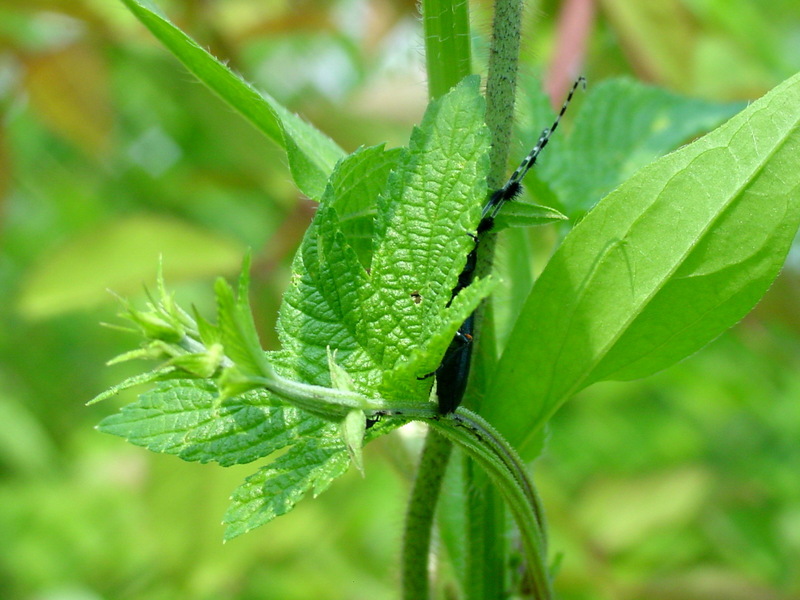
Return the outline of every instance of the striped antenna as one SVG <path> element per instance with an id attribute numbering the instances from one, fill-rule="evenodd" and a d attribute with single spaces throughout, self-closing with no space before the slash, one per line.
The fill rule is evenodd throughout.
<path id="1" fill-rule="evenodd" d="M 521 192 L 521 183 L 528 172 L 535 164 L 538 157 L 559 125 L 579 85 L 586 89 L 586 78 L 581 76 L 576 79 L 551 127 L 543 130 L 536 144 L 531 151 L 520 164 L 503 187 L 493 193 L 489 201 L 484 208 L 482 217 L 494 219 L 505 201 L 512 200 Z"/>

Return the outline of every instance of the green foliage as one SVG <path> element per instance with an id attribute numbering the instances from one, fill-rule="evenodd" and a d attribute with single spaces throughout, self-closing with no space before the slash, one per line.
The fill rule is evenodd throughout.
<path id="1" fill-rule="evenodd" d="M 327 347 L 336 349 L 336 362 L 352 375 L 356 389 L 365 393 L 379 391 L 384 398 L 427 400 L 431 381 L 418 381 L 415 376 L 433 371 L 461 321 L 487 293 L 486 285 L 468 291 L 447 309 L 451 293 L 473 241 L 468 233 L 475 230 L 482 202 L 486 196 L 485 175 L 488 140 L 482 120 L 483 103 L 477 92 L 477 79 L 470 79 L 427 110 L 422 126 L 414 132 L 408 151 L 390 154 L 398 160 L 390 174 L 386 154 L 381 148 L 364 149 L 347 158 L 335 169 L 315 219 L 295 259 L 292 279 L 280 312 L 279 333 L 287 360 L 300 380 L 328 386 Z M 340 207 L 358 213 L 363 207 L 352 205 L 355 197 L 376 207 L 370 259 L 356 256 L 340 224 L 348 221 L 339 215 Z M 400 369 L 404 377 L 387 374 Z M 360 236 L 355 242 L 367 249 Z M 335 184 L 349 182 L 338 189 Z"/>
<path id="2" fill-rule="evenodd" d="M 236 294 L 224 280 L 216 285 L 218 326 L 188 316 L 165 295 L 145 313 L 128 311 L 150 342 L 143 355 L 169 358 L 163 367 L 145 376 L 136 376 L 111 391 L 146 381 L 190 376 L 200 381 L 167 381 L 100 427 L 148 448 L 198 461 L 249 462 L 290 446 L 287 452 L 246 480 L 236 493 L 225 520 L 229 539 L 287 512 L 310 490 L 316 495 L 344 472 L 352 458 L 360 469 L 365 416 L 386 407 L 428 404 L 431 381 L 421 377 L 435 370 L 457 328 L 491 290 L 491 280 L 479 280 L 451 299 L 485 200 L 489 141 L 477 79 L 471 77 L 430 106 L 407 149 L 364 148 L 341 160 L 330 171 L 315 218 L 294 260 L 292 278 L 279 315 L 280 352 L 262 353 L 248 301 L 246 266 Z M 786 145 L 791 146 L 793 88 L 787 83 L 716 132 L 641 171 L 607 198 L 567 237 L 526 300 L 488 390 L 485 413 L 532 459 L 539 445 L 532 446 L 553 411 L 579 389 L 601 379 L 641 377 L 670 364 L 702 346 L 748 312 L 778 272 L 796 226 L 795 209 L 787 221 L 773 210 L 773 225 L 766 220 L 770 195 L 758 186 L 784 178 Z M 582 111 L 582 129 L 541 174 L 558 197 L 570 197 L 573 210 L 586 210 L 596 194 L 623 177 L 628 170 L 686 138 L 731 109 L 693 103 L 621 82 L 601 89 Z M 501 440 L 496 448 L 472 445 L 472 451 L 500 486 L 507 475 L 523 487 L 504 493 L 525 533 L 530 556 L 542 557 L 542 534 L 528 510 L 537 503 L 522 471 L 511 461 L 499 435 L 486 437 L 490 424 L 474 427 L 460 416 L 442 432 L 469 448 L 475 433 L 480 441 Z M 244 113 L 265 109 L 250 95 L 239 96 L 229 90 L 252 90 L 168 23 L 137 4 L 136 13 L 191 68 Z M 563 218 L 552 208 L 518 203 L 499 220 L 498 227 L 542 224 Z M 638 117 L 624 138 L 602 133 L 622 129 L 608 111 Z M 604 147 L 630 156 L 627 163 L 610 151 L 592 162 L 589 147 Z M 566 162 L 583 164 L 576 177 L 564 176 Z M 791 182 L 768 193 L 787 196 L 794 187 Z M 292 169 L 302 190 L 308 171 Z M 288 127 L 271 106 L 272 125 Z M 285 425 L 284 411 L 296 419 L 295 427 Z M 290 162 L 296 146 L 284 143 Z M 719 168 L 733 154 L 737 164 Z M 323 160 L 311 179 L 326 171 Z M 773 132 L 767 124 L 784 120 Z M 749 227 L 760 216 L 762 228 Z M 376 427 L 370 437 L 390 428 Z M 542 575 L 536 587 L 547 588 Z M 628 104 L 614 103 L 623 94 Z"/>
<path id="3" fill-rule="evenodd" d="M 693 353 L 742 318 L 763 295 L 780 270 L 800 222 L 797 158 L 800 96 L 800 76 L 793 77 L 715 131 L 688 146 L 647 166 L 605 198 L 567 237 L 537 281 L 517 321 L 487 393 L 486 416 L 530 459 L 526 446 L 540 432 L 554 411 L 577 391 L 598 380 L 643 378 Z"/>
<path id="4" fill-rule="evenodd" d="M 150 341 L 147 347 L 122 358 L 164 358 L 168 361 L 146 377 L 136 376 L 111 390 L 112 394 L 143 381 L 184 378 L 165 382 L 101 424 L 100 429 L 157 451 L 175 454 L 187 460 L 214 461 L 227 465 L 252 461 L 292 444 L 292 449 L 253 476 L 234 494 L 234 503 L 226 518 L 228 539 L 286 512 L 309 490 L 319 493 L 348 468 L 348 452 L 360 464 L 360 440 L 364 435 L 365 409 L 376 409 L 375 398 L 427 405 L 432 380 L 419 377 L 435 369 L 458 326 L 490 290 L 488 279 L 461 292 L 450 305 L 451 293 L 468 253 L 485 193 L 488 140 L 477 78 L 470 78 L 429 108 L 407 151 L 384 151 L 381 147 L 362 149 L 338 163 L 294 263 L 292 281 L 281 308 L 278 328 L 283 350 L 264 354 L 259 343 L 248 300 L 247 262 L 236 294 L 224 280 L 216 282 L 217 326 L 190 316 L 178 307 L 159 282 L 160 299 L 143 312 L 129 308 L 127 315 Z M 344 228 L 338 210 L 347 215 L 361 213 L 367 203 L 377 207 L 370 245 L 362 242 L 369 229 L 365 222 Z M 365 268 L 344 232 L 348 231 L 362 249 L 374 249 Z M 279 403 L 281 398 L 305 409 L 302 413 Z"/>
<path id="5" fill-rule="evenodd" d="M 0 551 L 0 597 L 216 598 L 396 598 L 398 532 L 407 482 L 391 467 L 411 465 L 415 448 L 407 436 L 391 436 L 365 452 L 367 479 L 351 472 L 316 501 L 304 503 L 279 523 L 221 546 L 219 524 L 231 490 L 273 457 L 220 470 L 149 453 L 93 431 L 91 425 L 136 397 L 128 389 L 112 401 L 85 409 L 78 403 L 125 375 L 161 386 L 180 386 L 180 395 L 196 400 L 227 359 L 219 341 L 175 353 L 168 315 L 140 323 L 165 342 L 137 352 L 170 363 L 137 378 L 133 363 L 97 369 L 102 361 L 125 350 L 125 336 L 96 326 L 114 312 L 107 287 L 142 304 L 141 288 L 163 255 L 166 279 L 189 311 L 201 340 L 220 335 L 199 316 L 214 310 L 209 276 L 234 276 L 247 246 L 254 249 L 252 306 L 265 348 L 278 347 L 273 323 L 293 255 L 312 212 L 285 171 L 303 171 L 303 156 L 286 159 L 280 123 L 266 111 L 256 128 L 211 96 L 117 2 L 7 0 L 0 9 L 3 36 L 0 142 L 0 201 L 4 215 L 0 237 L 0 409 L 0 525 L 5 543 Z M 800 590 L 798 529 L 798 374 L 796 266 L 789 266 L 751 317 L 695 357 L 644 381 L 592 385 L 558 412 L 536 475 L 548 508 L 551 553 L 563 555 L 555 585 L 560 598 L 596 600 L 624 597 L 791 598 Z M 524 186 L 536 202 L 554 207 L 576 220 L 646 162 L 716 125 L 733 107 L 698 103 L 666 119 L 641 119 L 665 92 L 639 97 L 638 84 L 601 81 L 618 72 L 702 99 L 752 100 L 800 68 L 795 45 L 798 2 L 670 0 L 664 3 L 602 2 L 584 39 L 559 39 L 572 4 L 544 3 L 534 19 L 524 19 L 523 71 L 539 73 L 556 102 L 559 76 L 570 78 L 560 64 L 588 43 L 581 70 L 591 81 Z M 390 10 L 359 14 L 348 1 L 298 3 L 156 0 L 198 43 L 285 105 L 327 133 L 345 149 L 384 140 L 406 145 L 408 129 L 424 110 L 416 3 L 393 2 Z M 498 349 L 558 238 L 570 225 L 564 222 L 557 230 L 510 229 L 500 236 L 493 313 L 504 312 Z M 455 523 L 446 551 L 455 561 L 437 560 L 436 591 L 440 597 L 478 593 L 469 535 L 480 529 L 466 503 L 458 461 L 446 505 L 436 509 Z M 364 269 L 370 268 L 375 199 L 384 183 L 374 183 L 375 191 L 352 193 L 353 211 L 336 201 L 339 227 Z M 524 133 L 502 143 L 510 158 L 499 160 L 498 179 L 513 168 L 553 115 L 549 98 L 529 110 L 533 90 L 518 91 L 516 116 L 525 119 Z M 246 427 L 266 415 L 309 417 L 260 387 L 241 396 L 258 402 L 238 413 Z M 483 72 L 492 3 L 472 3 L 474 70 Z M 319 376 L 332 379 L 325 403 L 348 415 L 347 379 L 327 354 Z M 331 437 L 283 447 L 278 454 L 306 450 L 320 462 L 320 448 L 329 443 L 347 467 L 338 425 L 325 423 Z M 329 179 L 342 150 L 307 168 L 319 199 L 328 182 L 341 191 L 349 178 Z M 608 99 L 605 120 L 583 118 L 605 86 L 619 87 Z M 656 149 L 647 135 L 660 122 L 664 136 L 687 130 Z M 377 150 L 389 173 L 404 150 Z M 236 397 L 207 408 L 207 419 L 236 406 Z M 252 508 L 272 512 L 255 485 Z M 377 435 L 395 422 L 386 416 L 366 434 Z M 476 354 L 476 376 L 493 369 Z M 406 380 L 400 366 L 383 377 Z M 168 380 L 169 372 L 201 379 Z M 197 449 L 209 440 L 198 427 Z M 256 520 L 243 512 L 237 527 Z M 501 222 L 522 203 L 505 207 Z M 479 377 L 473 391 L 486 391 Z"/>
<path id="6" fill-rule="evenodd" d="M 662 155 L 708 131 L 744 108 L 744 103 L 716 103 L 682 96 L 626 79 L 614 79 L 600 82 L 587 91 L 587 99 L 577 111 L 571 135 L 554 140 L 562 148 L 544 162 L 538 174 L 551 186 L 571 218 L 579 218 L 601 198 L 640 169 Z"/>
<path id="7" fill-rule="evenodd" d="M 178 222 L 172 219 L 139 216 L 125 219 L 113 224 L 105 224 L 62 248 L 58 255 L 33 270 L 19 300 L 20 310 L 29 318 L 45 318 L 88 305 L 96 304 L 107 298 L 107 289 L 112 289 L 119 293 L 136 291 L 128 283 L 152 278 L 152 266 L 160 255 L 168 255 L 176 264 L 191 264 L 194 272 L 205 272 L 210 276 L 235 268 L 240 263 L 244 246 L 212 232 Z M 140 257 L 140 262 L 126 262 L 125 258 L 132 255 Z M 67 279 L 63 274 L 73 272 L 79 267 L 79 272 Z"/>
<path id="8" fill-rule="evenodd" d="M 199 79 L 266 135 L 285 149 L 295 183 L 309 197 L 317 199 L 321 196 L 329 174 L 336 161 L 344 154 L 335 142 L 289 111 L 268 94 L 256 90 L 210 54 L 153 8 L 151 3 L 134 0 L 123 0 L 130 11 Z"/>

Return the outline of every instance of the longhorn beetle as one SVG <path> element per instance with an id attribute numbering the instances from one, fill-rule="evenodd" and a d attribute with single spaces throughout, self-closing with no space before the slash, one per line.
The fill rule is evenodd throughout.
<path id="1" fill-rule="evenodd" d="M 448 307 L 459 292 L 473 282 L 477 262 L 477 251 L 483 236 L 493 228 L 495 219 L 505 202 L 515 199 L 522 191 L 522 181 L 527 173 L 535 164 L 538 157 L 557 128 L 578 86 L 582 84 L 585 90 L 586 80 L 582 75 L 574 83 L 551 127 L 543 130 L 536 144 L 503 186 L 492 193 L 483 208 L 482 216 L 474 236 L 474 246 L 468 255 L 463 269 L 452 292 Z M 419 379 L 435 375 L 437 384 L 438 408 L 440 414 L 452 413 L 460 404 L 466 389 L 470 367 L 475 316 L 473 312 L 461 325 L 447 349 L 440 365 L 436 371 Z"/>

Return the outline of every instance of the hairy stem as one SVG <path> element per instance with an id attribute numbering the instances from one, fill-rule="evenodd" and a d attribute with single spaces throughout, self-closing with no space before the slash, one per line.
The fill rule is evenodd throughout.
<path id="1" fill-rule="evenodd" d="M 486 118 L 492 137 L 489 183 L 491 188 L 498 188 L 504 182 L 514 115 L 514 110 L 520 43 L 521 19 L 523 0 L 496 0 L 489 60 L 486 93 L 487 107 Z"/>
<path id="2" fill-rule="evenodd" d="M 504 183 L 513 124 L 523 0 L 496 0 L 492 30 L 486 90 L 486 121 L 491 133 L 492 143 L 488 181 L 489 189 L 497 189 Z M 500 598 L 503 590 L 488 583 L 497 579 L 504 569 L 505 557 L 503 509 L 492 483 L 473 469 L 467 468 L 465 485 L 470 491 L 467 500 L 473 534 L 468 539 L 470 547 L 467 553 L 469 564 L 467 571 L 480 589 L 467 595 L 476 600 L 492 600 Z M 484 302 L 476 313 L 475 324 L 476 346 L 474 352 L 475 366 L 470 383 L 474 390 L 484 389 L 497 358 L 491 302 Z M 481 278 L 491 271 L 496 240 L 496 236 L 489 234 L 482 242 L 479 249 L 476 273 Z M 481 394 L 468 393 L 468 400 L 473 399 L 470 405 L 478 411 L 481 407 L 475 398 L 483 401 Z"/>
<path id="3" fill-rule="evenodd" d="M 428 560 L 430 555 L 430 544 L 435 510 L 447 464 L 452 451 L 452 442 L 447 438 L 431 430 L 426 438 L 406 515 L 406 526 L 404 534 L 402 578 L 403 600 L 420 600 L 428 597 L 429 593 Z"/>
<path id="4" fill-rule="evenodd" d="M 452 442 L 447 438 L 429 430 L 421 457 L 406 515 L 403 549 L 402 578 L 403 598 L 407 600 L 426 600 L 429 595 L 428 572 L 427 568 L 435 510 L 447 464 L 452 451 Z M 421 5 L 425 42 L 426 68 L 428 77 L 429 97 L 435 99 L 443 95 L 471 72 L 471 43 L 467 0 L 422 0 Z"/>

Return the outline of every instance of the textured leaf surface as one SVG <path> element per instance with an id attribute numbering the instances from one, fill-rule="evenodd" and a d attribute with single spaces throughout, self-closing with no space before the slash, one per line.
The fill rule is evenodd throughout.
<path id="1" fill-rule="evenodd" d="M 380 422 L 365 432 L 365 415 L 358 404 L 349 405 L 345 423 L 326 422 L 312 415 L 330 416 L 323 408 L 315 412 L 327 389 L 333 405 L 333 391 L 344 389 L 366 397 L 428 403 L 432 381 L 417 378 L 436 367 L 460 323 L 490 291 L 492 280 L 479 281 L 452 298 L 452 290 L 474 244 L 474 234 L 486 194 L 489 140 L 478 78 L 469 78 L 430 107 L 407 149 L 364 148 L 336 163 L 316 215 L 295 258 L 291 282 L 280 311 L 278 329 L 283 348 L 278 352 L 262 353 L 247 300 L 247 276 L 241 278 L 237 294 L 223 279 L 216 283 L 217 325 L 189 317 L 167 297 L 147 312 L 131 311 L 146 331 L 160 333 L 148 349 L 168 356 L 170 367 L 187 364 L 218 377 L 217 381 L 184 379 L 158 383 L 155 389 L 100 424 L 101 429 L 151 449 L 202 462 L 216 461 L 224 465 L 253 461 L 285 448 L 285 453 L 252 476 L 236 491 L 227 517 L 226 538 L 234 537 L 288 511 L 308 492 L 319 493 L 347 469 L 351 459 L 360 464 L 361 443 L 394 428 Z M 225 397 L 271 380 L 319 387 L 303 411 L 288 407 L 265 391 L 252 391 L 230 398 Z M 190 376 L 170 370 L 166 376 Z M 277 393 L 290 388 L 269 387 Z"/>
<path id="2" fill-rule="evenodd" d="M 571 219 L 581 216 L 601 198 L 639 169 L 665 153 L 720 124 L 745 106 L 741 103 L 720 104 L 678 95 L 628 79 L 615 79 L 589 85 L 584 99 L 576 95 L 575 119 L 568 130 L 559 129 L 535 169 L 535 173 L 552 191 Z M 529 87 L 527 126 L 522 131 L 523 139 L 535 141 L 541 131 L 552 120 L 552 109 L 546 99 Z"/>
<path id="3" fill-rule="evenodd" d="M 339 165 L 332 175 L 328 185 L 335 191 L 335 209 L 339 217 L 339 227 L 365 269 L 369 268 L 373 251 L 372 240 L 376 212 L 377 199 L 385 187 L 390 170 L 396 168 L 405 148 L 396 148 L 387 150 L 382 145 L 359 149 Z"/>
<path id="4" fill-rule="evenodd" d="M 293 178 L 300 190 L 311 198 L 319 199 L 335 163 L 344 153 L 335 142 L 296 115 L 289 111 L 268 94 L 258 91 L 201 47 L 192 39 L 152 8 L 152 3 L 136 0 L 122 0 L 128 8 L 195 76 L 236 110 L 256 127 L 286 150 Z"/>
<path id="5" fill-rule="evenodd" d="M 294 367 L 303 380 L 328 386 L 327 347 L 337 350 L 336 362 L 352 375 L 360 392 L 380 390 L 385 398 L 402 391 L 403 400 L 427 399 L 431 381 L 418 381 L 411 372 L 405 384 L 382 386 L 383 376 L 415 350 L 426 345 L 430 337 L 449 326 L 449 314 L 445 308 L 468 253 L 474 243 L 469 234 L 475 230 L 486 191 L 488 133 L 483 122 L 483 101 L 478 92 L 478 79 L 469 79 L 429 108 L 421 125 L 412 135 L 410 147 L 401 154 L 394 152 L 389 159 L 380 156 L 379 149 L 366 149 L 341 161 L 331 178 L 338 182 L 352 179 L 350 173 L 365 164 L 379 165 L 373 171 L 383 179 L 381 187 L 371 184 L 373 190 L 382 190 L 369 201 L 378 208 L 372 241 L 373 253 L 367 270 L 344 234 L 339 209 L 351 206 L 358 186 L 329 186 L 293 266 L 294 275 L 284 299 L 279 322 L 282 345 L 294 359 Z M 441 358 L 437 347 L 431 349 L 429 360 L 435 362 Z M 396 159 L 396 168 L 391 173 L 383 167 Z"/>
<path id="6" fill-rule="evenodd" d="M 220 404 L 216 387 L 209 382 L 179 380 L 159 383 L 154 390 L 143 393 L 136 402 L 125 407 L 119 412 L 104 419 L 98 427 L 100 431 L 124 437 L 133 444 L 145 447 L 153 451 L 176 455 L 187 461 L 216 462 L 224 466 L 249 462 L 266 456 L 307 436 L 318 436 L 327 432 L 335 436 L 335 427 L 312 418 L 297 409 L 274 402 L 265 392 L 253 391 Z"/>
<path id="7" fill-rule="evenodd" d="M 286 453 L 248 478 L 232 495 L 232 503 L 223 520 L 226 525 L 225 540 L 230 539 L 247 532 L 289 511 L 310 491 L 316 496 L 327 488 L 331 481 L 340 476 L 347 470 L 349 459 L 341 444 L 328 445 L 309 438 L 297 444 Z"/>
<path id="8" fill-rule="evenodd" d="M 800 131 L 800 76 L 793 77 L 709 135 L 643 169 L 607 197 L 568 235 L 535 285 L 516 324 L 487 394 L 486 415 L 523 451 L 555 409 L 577 391 L 596 380 L 641 378 L 688 356 L 742 318 L 761 297 L 780 270 L 800 221 Z"/>
<path id="9" fill-rule="evenodd" d="M 413 134 L 409 149 L 401 151 L 367 147 L 337 164 L 313 222 L 293 263 L 293 277 L 281 308 L 278 328 L 283 348 L 280 356 L 299 381 L 330 386 L 329 351 L 335 352 L 335 362 L 352 378 L 354 387 L 364 392 L 427 402 L 432 381 L 416 379 L 426 370 L 394 369 L 414 356 L 410 364 L 437 364 L 460 321 L 490 290 L 486 283 L 464 291 L 449 309 L 445 309 L 473 241 L 469 234 L 475 230 L 486 193 L 485 185 L 489 139 L 483 120 L 483 101 L 478 91 L 478 79 L 469 79 L 429 108 L 421 126 Z M 344 473 L 350 461 L 342 440 L 309 437 L 248 479 L 233 495 L 231 507 L 225 518 L 227 538 L 234 537 L 290 510 L 310 489 L 319 494 L 336 477 Z M 378 207 L 374 223 L 363 216 L 373 207 Z M 384 431 L 379 425 L 369 431 L 370 438 Z M 372 234 L 369 245 L 362 235 Z M 430 338 L 443 340 L 429 345 Z M 351 440 L 351 451 L 359 447 Z"/>

